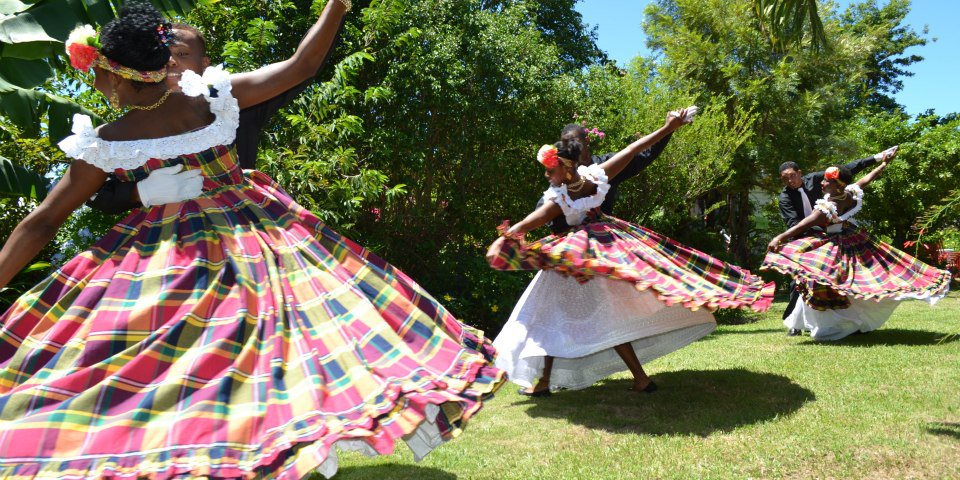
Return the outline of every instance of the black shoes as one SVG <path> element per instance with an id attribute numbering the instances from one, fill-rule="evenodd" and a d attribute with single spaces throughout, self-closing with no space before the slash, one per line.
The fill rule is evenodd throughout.
<path id="1" fill-rule="evenodd" d="M 803 335 L 802 334 L 802 330 L 798 329 L 789 329 L 786 335 L 790 337 Z"/>
<path id="2" fill-rule="evenodd" d="M 548 397 L 552 395 L 552 393 L 549 388 L 537 391 L 528 391 L 521 387 L 517 391 L 521 396 L 532 397 L 530 398 L 537 397 Z"/>

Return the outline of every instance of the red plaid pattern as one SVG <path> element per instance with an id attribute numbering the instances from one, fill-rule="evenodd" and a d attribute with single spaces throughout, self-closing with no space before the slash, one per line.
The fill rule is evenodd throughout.
<path id="1" fill-rule="evenodd" d="M 885 243 L 874 240 L 863 229 L 845 228 L 840 234 L 830 234 L 819 232 L 795 239 L 783 245 L 779 252 L 768 252 L 760 270 L 774 270 L 795 277 L 808 304 L 819 310 L 846 308 L 850 302 L 837 297 L 851 296 L 855 298 L 876 300 L 903 297 L 924 298 L 944 293 L 949 287 L 951 276 L 949 272 L 937 269 Z"/>
<path id="2" fill-rule="evenodd" d="M 529 244 L 514 238 L 508 238 L 491 262 L 493 268 L 501 270 L 523 270 L 552 269 L 571 276 L 584 283 L 599 276 L 633 283 L 638 290 L 652 289 L 660 300 L 668 305 L 680 304 L 692 310 L 703 307 L 708 309 L 749 307 L 754 310 L 763 311 L 769 308 L 772 302 L 774 286 L 742 268 L 734 266 L 647 229 L 610 216 L 604 216 L 595 221 L 578 226 L 566 234 L 548 236 Z"/>
<path id="3" fill-rule="evenodd" d="M 324 461 L 336 440 L 362 440 L 381 453 L 392 452 L 395 442 L 414 431 L 423 422 L 430 403 L 442 407 L 437 422 L 443 439 L 452 438 L 506 378 L 492 363 L 494 350 L 482 333 L 463 325 L 406 275 L 330 229 L 259 171 L 244 179 L 230 149 L 219 147 L 200 154 L 149 163 L 144 170 L 182 162 L 189 168 L 203 168 L 205 193 L 192 201 L 135 210 L 97 243 L 17 300 L 0 319 L 0 478 L 258 478 L 301 479 Z"/>

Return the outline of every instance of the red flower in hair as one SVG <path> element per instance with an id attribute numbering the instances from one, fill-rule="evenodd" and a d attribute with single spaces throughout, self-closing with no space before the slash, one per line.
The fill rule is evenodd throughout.
<path id="1" fill-rule="evenodd" d="M 824 174 L 824 178 L 831 180 L 836 180 L 840 177 L 840 172 L 839 168 L 835 167 L 829 167 Z"/>
<path id="2" fill-rule="evenodd" d="M 98 51 L 95 47 L 84 44 L 75 43 L 68 45 L 67 50 L 70 60 L 71 65 L 75 68 L 81 71 L 87 71 L 98 55 Z"/>
<path id="3" fill-rule="evenodd" d="M 538 161 L 548 169 L 552 169 L 557 166 L 559 161 L 558 152 L 556 148 L 550 145 L 544 145 L 539 149 L 537 156 Z"/>

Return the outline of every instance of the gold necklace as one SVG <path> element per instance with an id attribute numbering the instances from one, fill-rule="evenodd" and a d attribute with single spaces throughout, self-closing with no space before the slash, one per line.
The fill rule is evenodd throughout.
<path id="1" fill-rule="evenodd" d="M 583 189 L 585 182 L 585 180 L 582 176 L 579 181 L 571 184 L 567 184 L 567 191 L 575 193 Z"/>
<path id="2" fill-rule="evenodd" d="M 128 108 L 136 110 L 142 110 L 147 111 L 155 109 L 165 102 L 169 96 L 173 93 L 173 90 L 168 89 L 160 98 L 158 101 L 153 104 L 145 106 L 135 105 L 128 105 Z"/>

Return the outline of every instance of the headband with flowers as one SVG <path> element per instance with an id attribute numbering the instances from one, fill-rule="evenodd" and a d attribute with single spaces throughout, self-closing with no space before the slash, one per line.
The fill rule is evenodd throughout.
<path id="1" fill-rule="evenodd" d="M 126 79 L 148 83 L 158 83 L 165 80 L 167 75 L 166 66 L 156 71 L 141 71 L 124 66 L 104 56 L 100 51 L 101 45 L 99 41 L 99 36 L 92 26 L 84 25 L 74 29 L 70 34 L 66 42 L 66 50 L 72 66 L 81 71 L 87 71 L 93 66 L 99 67 L 112 72 Z M 166 29 L 161 26 L 158 30 L 158 36 L 162 31 L 161 41 L 165 40 Z"/>
<path id="2" fill-rule="evenodd" d="M 824 174 L 824 178 L 831 180 L 838 180 L 840 175 L 840 171 L 838 167 L 832 166 L 825 170 Z"/>
<path id="3" fill-rule="evenodd" d="M 561 160 L 566 166 L 571 166 L 576 162 L 559 156 L 557 148 L 551 145 L 543 145 L 539 150 L 537 156 L 537 160 L 548 169 L 552 169 L 556 167 Z"/>

